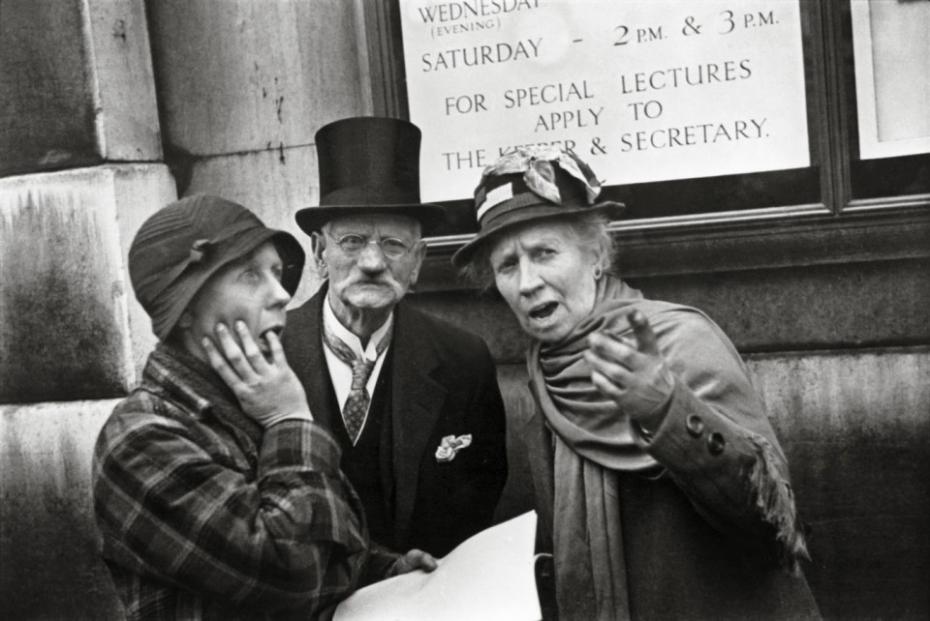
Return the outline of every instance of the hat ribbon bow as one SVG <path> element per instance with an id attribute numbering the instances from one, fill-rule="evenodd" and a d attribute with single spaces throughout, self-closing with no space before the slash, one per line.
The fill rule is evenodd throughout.
<path id="1" fill-rule="evenodd" d="M 234 237 L 244 231 L 255 227 L 254 223 L 247 220 L 242 220 L 226 227 L 211 238 L 199 238 L 192 241 L 187 256 L 172 268 L 165 273 L 162 282 L 165 288 L 169 286 L 184 274 L 187 269 L 205 262 L 216 247 L 222 243 Z"/>
<path id="2" fill-rule="evenodd" d="M 481 186 L 487 177 L 493 176 L 522 173 L 524 181 L 529 189 L 538 195 L 556 204 L 562 204 L 561 195 L 555 181 L 556 174 L 553 166 L 557 165 L 560 169 L 583 184 L 589 205 L 593 204 L 601 190 L 601 184 L 591 169 L 571 151 L 563 151 L 554 147 L 528 147 L 518 148 L 501 157 L 496 163 L 484 168 Z"/>

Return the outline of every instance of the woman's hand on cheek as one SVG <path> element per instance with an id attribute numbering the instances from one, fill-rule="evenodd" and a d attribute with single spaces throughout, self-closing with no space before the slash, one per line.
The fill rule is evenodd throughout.
<path id="1" fill-rule="evenodd" d="M 288 364 L 276 334 L 268 332 L 266 337 L 271 351 L 270 359 L 266 359 L 245 324 L 240 321 L 234 326 L 241 346 L 233 337 L 228 327 L 221 323 L 216 326 L 216 344 L 208 338 L 203 339 L 202 343 L 211 365 L 237 397 L 244 412 L 264 428 L 281 420 L 293 418 L 312 420 L 303 387 Z"/>
<path id="2" fill-rule="evenodd" d="M 589 336 L 589 347 L 585 357 L 591 368 L 591 382 L 608 398 L 614 401 L 623 411 L 634 419 L 641 422 L 666 404 L 671 396 L 675 380 L 657 346 L 656 338 L 648 321 L 639 313 L 635 311 L 630 315 L 630 323 L 634 330 L 635 342 L 602 333 L 594 333 Z"/>

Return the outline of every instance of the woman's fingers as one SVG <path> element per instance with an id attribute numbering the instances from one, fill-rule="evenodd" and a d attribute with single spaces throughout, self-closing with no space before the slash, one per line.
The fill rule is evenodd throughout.
<path id="1" fill-rule="evenodd" d="M 642 366 L 642 356 L 630 342 L 624 339 L 596 332 L 588 336 L 589 351 L 605 362 L 612 362 L 632 371 Z"/>
<path id="2" fill-rule="evenodd" d="M 270 352 L 271 364 L 279 366 L 286 365 L 286 360 L 280 340 L 277 334 L 273 331 L 268 331 L 265 336 L 266 341 L 268 344 Z"/>
<path id="3" fill-rule="evenodd" d="M 260 373 L 267 367 L 268 363 L 254 339 L 254 338 L 244 322 L 240 320 L 235 322 L 235 329 L 242 345 L 241 349 L 250 366 L 253 371 Z"/>
<path id="4" fill-rule="evenodd" d="M 589 348 L 585 353 L 586 360 L 591 369 L 601 377 L 601 383 L 594 382 L 603 391 L 615 400 L 631 390 L 640 390 L 652 381 L 661 359 L 657 356 L 652 356 L 637 350 L 635 345 L 628 340 L 599 333 L 594 333 L 589 336 Z M 615 390 L 607 390 L 609 383 Z"/>
<path id="5" fill-rule="evenodd" d="M 234 327 L 240 342 L 236 341 L 228 328 L 220 323 L 216 328 L 216 343 L 204 338 L 203 346 L 214 369 L 235 394 L 244 412 L 259 424 L 266 427 L 279 421 L 289 418 L 312 420 L 303 386 L 287 364 L 280 342 L 276 334 L 268 332 L 266 336 L 270 352 L 270 363 L 243 322 L 237 322 Z"/>
<path id="6" fill-rule="evenodd" d="M 667 401 L 673 389 L 674 380 L 658 350 L 654 332 L 640 313 L 634 312 L 629 316 L 636 338 L 635 344 L 628 340 L 597 333 L 589 335 L 589 348 L 585 353 L 586 360 L 591 369 L 591 380 L 601 393 L 613 400 L 632 416 L 646 416 Z"/>
<path id="7" fill-rule="evenodd" d="M 217 339 L 219 343 L 220 350 L 232 368 L 241 380 L 247 384 L 252 383 L 255 377 L 255 372 L 253 366 L 247 358 L 242 349 L 235 340 L 227 327 L 223 323 L 219 323 L 216 328 Z M 252 344 L 254 347 L 254 340 Z"/>
<path id="8" fill-rule="evenodd" d="M 647 319 L 638 311 L 632 311 L 628 316 L 628 320 L 632 328 L 635 342 L 631 342 L 627 339 L 612 336 L 601 333 L 594 333 L 589 336 L 589 347 L 602 357 L 614 361 L 632 371 L 647 367 L 650 359 L 661 358 L 655 334 Z"/>
<path id="9" fill-rule="evenodd" d="M 638 351 L 648 355 L 658 356 L 660 353 L 658 348 L 656 336 L 648 320 L 640 311 L 636 310 L 629 313 L 627 318 L 633 330 L 636 339 Z"/>
<path id="10" fill-rule="evenodd" d="M 604 395 L 615 402 L 619 402 L 623 398 L 624 391 L 617 383 L 596 370 L 592 370 L 591 377 L 592 384 Z"/>
<path id="11" fill-rule="evenodd" d="M 621 388 L 629 385 L 631 377 L 631 373 L 629 369 L 610 358 L 600 355 L 598 351 L 590 349 L 584 353 L 586 360 L 593 371 L 598 373 L 606 379 Z"/>
<path id="12" fill-rule="evenodd" d="M 229 387 L 235 392 L 242 386 L 242 381 L 240 377 L 232 368 L 224 357 L 209 338 L 204 337 L 201 344 L 205 351 L 211 365 Z"/>

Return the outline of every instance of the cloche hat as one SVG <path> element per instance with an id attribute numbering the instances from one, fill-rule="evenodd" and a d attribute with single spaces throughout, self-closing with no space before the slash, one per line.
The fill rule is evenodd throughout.
<path id="1" fill-rule="evenodd" d="M 294 236 L 287 232 L 266 227 L 256 215 L 241 205 L 216 196 L 198 194 L 170 203 L 156 212 L 143 223 L 132 241 L 128 255 L 130 279 L 137 299 L 151 319 L 153 331 L 160 340 L 164 341 L 196 294 L 213 274 L 228 264 L 247 255 L 266 241 L 273 241 L 284 265 L 282 284 L 291 296 L 296 290 L 302 274 L 305 258 L 304 251 Z"/>

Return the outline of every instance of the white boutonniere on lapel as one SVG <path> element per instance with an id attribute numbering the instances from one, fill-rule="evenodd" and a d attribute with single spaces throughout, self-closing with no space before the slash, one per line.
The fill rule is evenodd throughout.
<path id="1" fill-rule="evenodd" d="M 451 462 L 459 451 L 471 445 L 472 441 L 472 434 L 466 434 L 458 436 L 450 435 L 443 437 L 439 446 L 436 451 L 435 455 L 436 461 L 440 463 Z"/>

